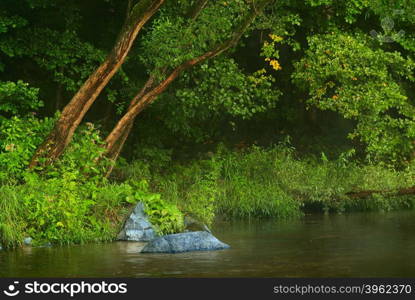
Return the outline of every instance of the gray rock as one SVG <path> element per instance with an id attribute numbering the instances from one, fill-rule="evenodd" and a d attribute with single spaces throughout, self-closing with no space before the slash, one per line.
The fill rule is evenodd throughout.
<path id="1" fill-rule="evenodd" d="M 194 251 L 221 250 L 229 248 L 230 246 L 220 241 L 210 233 L 205 231 L 197 231 L 195 232 L 188 232 L 163 236 L 155 239 L 151 241 L 142 249 L 141 253 L 176 253 Z"/>
<path id="2" fill-rule="evenodd" d="M 157 235 L 152 225 L 149 221 L 144 211 L 144 207 L 142 203 L 138 203 L 129 217 L 126 221 L 123 228 L 117 237 L 118 240 L 133 241 L 146 242 L 154 239 Z"/>
<path id="3" fill-rule="evenodd" d="M 2 246 L 0 244 L 0 251 L 3 250 Z"/>
<path id="4" fill-rule="evenodd" d="M 207 225 L 202 222 L 197 220 L 194 218 L 190 216 L 186 215 L 184 218 L 185 231 L 206 231 L 210 233 L 211 233 L 210 229 L 207 226 Z"/>
<path id="5" fill-rule="evenodd" d="M 23 241 L 24 245 L 29 246 L 33 245 L 32 244 L 32 240 L 34 240 L 30 237 L 25 237 Z"/>

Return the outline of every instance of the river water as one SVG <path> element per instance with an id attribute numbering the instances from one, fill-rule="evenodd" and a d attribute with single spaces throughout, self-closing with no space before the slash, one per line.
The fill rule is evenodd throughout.
<path id="1" fill-rule="evenodd" d="M 223 222 L 215 224 L 213 231 L 218 238 L 231 245 L 231 249 L 211 252 L 199 252 L 176 254 L 140 254 L 139 250 L 143 247 L 143 243 L 120 242 L 90 245 L 46 248 L 26 248 L 11 252 L 0 251 L 0 277 L 415 277 L 415 211 L 406 211 L 386 214 L 370 213 L 359 213 L 347 215 L 307 215 L 300 219 L 281 222 L 271 221 L 253 221 Z"/>

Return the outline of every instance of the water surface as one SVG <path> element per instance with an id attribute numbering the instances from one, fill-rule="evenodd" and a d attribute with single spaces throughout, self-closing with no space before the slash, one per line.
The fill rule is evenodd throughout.
<path id="1" fill-rule="evenodd" d="M 178 254 L 140 254 L 139 251 L 145 244 L 124 242 L 78 246 L 46 248 L 26 248 L 11 252 L 0 251 L 0 277 L 415 277 L 415 211 L 384 214 L 365 214 L 361 213 L 348 215 L 308 215 L 301 219 L 282 222 L 264 221 L 223 222 L 216 224 L 213 231 L 218 238 L 231 245 L 232 249 L 210 252 L 198 252 Z"/>

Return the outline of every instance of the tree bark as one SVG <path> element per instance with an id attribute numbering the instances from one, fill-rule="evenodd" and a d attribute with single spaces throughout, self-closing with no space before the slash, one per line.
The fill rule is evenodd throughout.
<path id="1" fill-rule="evenodd" d="M 231 38 L 224 42 L 218 45 L 212 50 L 207 52 L 200 56 L 187 61 L 183 63 L 172 71 L 167 77 L 156 86 L 148 92 L 143 94 L 139 93 L 133 99 L 129 108 L 122 118 L 118 122 L 106 139 L 106 153 L 113 153 L 115 148 L 120 145 L 119 140 L 123 140 L 124 143 L 129 132 L 129 128 L 134 121 L 136 117 L 141 111 L 155 100 L 157 96 L 164 92 L 173 81 L 184 71 L 206 60 L 219 55 L 235 45 L 258 15 L 260 14 L 265 6 L 273 0 L 264 0 L 255 5 L 236 30 Z"/>
<path id="2" fill-rule="evenodd" d="M 29 168 L 33 168 L 39 164 L 39 161 L 43 159 L 42 164 L 47 165 L 51 163 L 59 157 L 71 140 L 76 129 L 89 109 L 106 85 L 115 74 L 124 62 L 138 34 L 147 21 L 158 11 L 164 0 L 141 0 L 132 8 L 130 13 L 113 49 L 106 59 L 86 81 L 63 110 L 61 116 L 48 136 L 38 148 L 30 163 Z"/>

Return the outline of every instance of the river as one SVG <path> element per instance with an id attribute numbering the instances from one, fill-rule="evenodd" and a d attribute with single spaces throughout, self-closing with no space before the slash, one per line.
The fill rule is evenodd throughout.
<path id="1" fill-rule="evenodd" d="M 211 252 L 199 252 L 176 254 L 140 254 L 139 250 L 143 247 L 143 243 L 118 242 L 103 244 L 45 248 L 25 248 L 13 251 L 0 251 L 0 277 L 415 277 L 415 211 L 407 211 L 383 214 L 377 213 L 358 213 L 346 215 L 307 215 L 300 219 L 285 221 L 253 221 L 221 222 L 214 225 L 213 232 L 218 238 L 231 245 L 231 249 Z"/>

